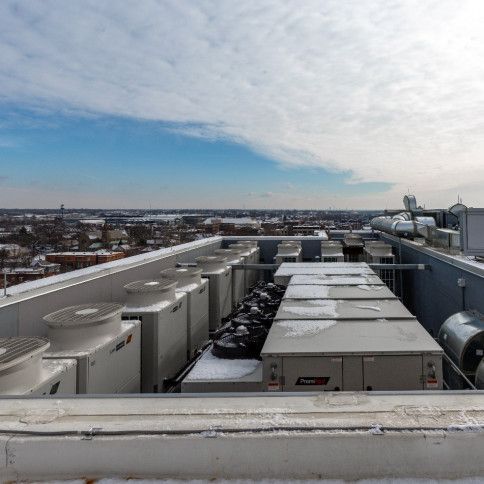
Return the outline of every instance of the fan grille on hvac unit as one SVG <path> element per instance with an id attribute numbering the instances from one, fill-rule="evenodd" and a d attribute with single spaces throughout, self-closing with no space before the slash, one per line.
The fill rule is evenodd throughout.
<path id="1" fill-rule="evenodd" d="M 111 317 L 121 312 L 124 306 L 116 303 L 95 303 L 91 304 L 85 304 L 69 307 L 59 310 L 44 317 L 44 320 L 49 323 L 71 323 L 73 324 L 97 322 Z"/>
<path id="2" fill-rule="evenodd" d="M 166 279 L 153 279 L 151 280 L 142 280 L 133 282 L 126 285 L 125 288 L 128 292 L 162 292 L 171 289 L 176 283 L 175 281 Z"/>
<path id="3" fill-rule="evenodd" d="M 16 360 L 29 355 L 33 353 L 42 351 L 47 349 L 50 345 L 48 340 L 44 338 L 34 337 L 14 337 L 12 338 L 0 338 L 0 365 L 2 366 L 6 365 L 7 367 L 13 365 L 8 365 Z"/>

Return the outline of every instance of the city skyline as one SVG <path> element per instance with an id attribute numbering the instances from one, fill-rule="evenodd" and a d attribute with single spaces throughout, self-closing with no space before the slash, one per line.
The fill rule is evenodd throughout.
<path id="1" fill-rule="evenodd" d="M 0 7 L 0 207 L 49 208 L 64 203 L 66 207 L 105 208 L 330 208 L 400 208 L 402 195 L 411 191 L 432 206 L 449 206 L 461 195 L 464 203 L 475 206 L 484 203 L 481 186 L 484 175 L 484 118 L 483 58 L 484 50 L 484 7 L 477 1 L 447 1 L 435 3 L 403 2 L 304 2 L 243 2 L 145 2 L 141 5 L 112 2 L 3 2 Z"/>

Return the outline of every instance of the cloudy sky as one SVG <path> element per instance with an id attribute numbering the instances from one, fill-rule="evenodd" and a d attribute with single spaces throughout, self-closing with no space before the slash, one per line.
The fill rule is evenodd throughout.
<path id="1" fill-rule="evenodd" d="M 425 206 L 449 206 L 461 195 L 465 204 L 484 206 L 484 2 L 480 0 L 312 0 L 124 1 L 3 0 L 0 4 L 0 207 L 48 207 L 64 203 L 69 207 L 217 207 L 373 208 L 400 207 L 402 195 L 411 190 Z"/>

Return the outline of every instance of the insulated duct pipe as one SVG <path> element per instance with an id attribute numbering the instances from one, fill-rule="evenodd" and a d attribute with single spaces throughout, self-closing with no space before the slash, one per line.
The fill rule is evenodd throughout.
<path id="1" fill-rule="evenodd" d="M 429 228 L 437 226 L 433 217 L 416 217 L 413 221 L 411 212 L 402 212 L 392 217 L 388 216 L 382 216 L 376 217 L 371 220 L 370 224 L 373 229 L 388 233 L 393 235 L 400 236 L 405 235 L 422 236 L 426 238 L 430 237 Z"/>

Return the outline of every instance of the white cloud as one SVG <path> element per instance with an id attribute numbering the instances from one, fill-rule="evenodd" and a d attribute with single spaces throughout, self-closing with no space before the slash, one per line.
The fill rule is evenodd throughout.
<path id="1" fill-rule="evenodd" d="M 352 171 L 352 182 L 377 181 L 396 183 L 388 194 L 351 199 L 358 206 L 373 206 L 377 203 L 400 205 L 401 195 L 409 188 L 429 204 L 438 205 L 452 203 L 458 191 L 467 203 L 484 204 L 482 185 L 484 178 L 484 5 L 480 0 L 400 1 L 375 0 L 371 1 L 231 1 L 99 1 L 71 2 L 47 0 L 40 2 L 0 2 L 0 99 L 42 108 L 133 117 L 174 123 L 172 128 L 196 136 L 228 139 L 246 144 L 288 166 L 319 166 L 338 171 Z"/>

